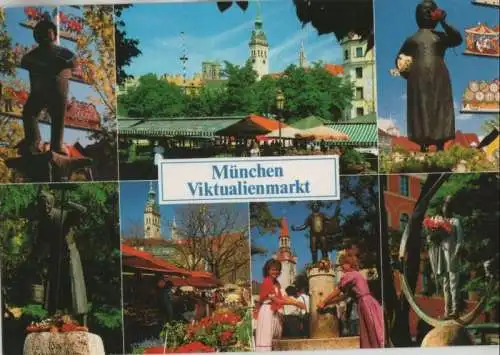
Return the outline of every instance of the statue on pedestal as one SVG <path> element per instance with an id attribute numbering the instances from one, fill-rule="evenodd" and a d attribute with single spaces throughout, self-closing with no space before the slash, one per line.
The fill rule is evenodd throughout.
<path id="1" fill-rule="evenodd" d="M 292 231 L 302 231 L 309 227 L 310 231 L 310 247 L 312 255 L 312 263 L 315 264 L 318 260 L 318 247 L 320 248 L 323 260 L 328 260 L 328 254 L 332 249 L 332 239 L 339 231 L 338 217 L 340 213 L 340 208 L 337 208 L 335 215 L 331 218 L 320 212 L 320 205 L 318 201 L 313 202 L 311 207 L 312 213 L 308 216 L 303 225 L 299 226 L 291 226 Z"/>
<path id="2" fill-rule="evenodd" d="M 419 30 L 410 37 L 406 39 L 397 56 L 396 61 L 397 70 L 402 77 L 407 80 L 407 124 L 408 138 L 419 145 L 422 152 L 427 152 L 429 145 L 436 145 L 438 150 L 444 150 L 444 146 L 447 141 L 455 138 L 455 120 L 451 81 L 444 57 L 447 49 L 459 46 L 462 42 L 462 37 L 459 31 L 450 26 L 446 20 L 446 12 L 438 7 L 433 0 L 424 0 L 416 7 L 416 19 Z M 439 32 L 434 29 L 440 23 L 445 32 Z"/>
<path id="3" fill-rule="evenodd" d="M 76 65 L 76 57 L 71 51 L 55 44 L 58 30 L 48 15 L 44 14 L 41 21 L 36 25 L 33 31 L 34 38 L 38 46 L 23 56 L 21 62 L 21 67 L 29 71 L 30 83 L 30 94 L 23 108 L 22 116 L 25 135 L 24 140 L 18 145 L 19 153 L 24 156 L 40 153 L 39 145 L 41 140 L 37 118 L 43 109 L 47 109 L 51 119 L 51 136 L 50 151 L 65 155 L 63 147 L 64 122 L 69 84 L 69 80 Z"/>
<path id="4" fill-rule="evenodd" d="M 40 245 L 47 245 L 49 253 L 48 281 L 45 292 L 45 307 L 51 316 L 58 311 L 72 311 L 71 313 L 77 315 L 85 315 L 87 311 L 87 297 L 82 265 L 79 253 L 75 243 L 73 227 L 79 223 L 80 218 L 86 211 L 85 207 L 71 201 L 63 202 L 57 207 L 54 195 L 46 191 L 41 191 L 38 201 L 40 219 L 38 227 Z"/>

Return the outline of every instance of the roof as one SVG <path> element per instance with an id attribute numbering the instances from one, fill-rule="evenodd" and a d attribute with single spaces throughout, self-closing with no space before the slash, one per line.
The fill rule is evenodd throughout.
<path id="1" fill-rule="evenodd" d="M 124 266 L 127 266 L 132 268 L 151 271 L 155 272 L 166 273 L 181 275 L 185 276 L 189 276 L 190 274 L 187 270 L 180 268 L 171 263 L 159 258 L 155 257 L 149 253 L 140 251 L 135 248 L 129 246 L 125 244 L 121 244 L 121 249 L 123 257 L 123 262 Z"/>
<path id="2" fill-rule="evenodd" d="M 324 64 L 324 68 L 331 74 L 335 76 L 344 74 L 344 68 L 342 65 L 332 64 Z"/>
<path id="3" fill-rule="evenodd" d="M 275 130 L 280 128 L 278 127 L 285 128 L 289 126 L 277 120 L 271 119 L 261 116 L 254 115 L 250 115 L 245 118 L 240 120 L 229 126 L 215 132 L 216 135 L 221 136 L 250 136 L 254 137 L 260 135 L 264 135 L 269 133 Z"/>
<path id="4" fill-rule="evenodd" d="M 296 121 L 290 123 L 291 126 L 295 128 L 303 130 L 313 128 L 327 123 L 328 121 L 318 116 L 310 116 L 305 118 L 296 120 Z"/>
<path id="5" fill-rule="evenodd" d="M 120 118 L 118 121 L 118 131 L 120 135 L 128 135 L 149 137 L 153 136 L 160 137 L 185 136 L 196 137 L 213 137 L 216 131 L 226 128 L 239 121 L 245 117 L 239 116 L 230 116 L 226 117 L 210 117 L 188 118 L 153 118 L 149 119 L 141 118 Z"/>
<path id="6" fill-rule="evenodd" d="M 465 134 L 457 130 L 455 139 L 447 142 L 445 145 L 445 151 L 455 145 L 461 146 L 467 148 L 473 147 L 475 148 L 479 146 L 479 139 L 476 133 L 467 133 Z M 419 152 L 421 146 L 409 140 L 409 138 L 405 136 L 401 136 L 399 137 L 392 137 L 391 142 L 392 147 L 398 146 L 407 151 L 412 152 Z M 435 146 L 431 146 L 428 151 L 435 151 L 436 147 Z"/>

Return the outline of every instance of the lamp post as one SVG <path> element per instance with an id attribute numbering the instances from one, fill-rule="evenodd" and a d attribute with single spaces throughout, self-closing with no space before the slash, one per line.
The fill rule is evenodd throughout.
<path id="1" fill-rule="evenodd" d="M 279 89 L 278 89 L 276 97 L 276 106 L 278 114 L 279 126 L 279 134 L 280 150 L 280 154 L 281 156 L 282 132 L 281 134 L 282 123 L 284 120 L 282 116 L 282 112 L 284 108 L 285 98 L 283 92 Z"/>

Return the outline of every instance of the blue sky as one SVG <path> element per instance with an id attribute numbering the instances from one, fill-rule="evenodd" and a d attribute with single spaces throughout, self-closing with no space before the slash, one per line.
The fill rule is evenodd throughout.
<path id="1" fill-rule="evenodd" d="M 298 258 L 297 263 L 297 273 L 303 270 L 304 266 L 311 262 L 311 254 L 309 244 L 309 238 L 307 237 L 308 229 L 301 232 L 295 232 L 290 229 L 292 225 L 302 225 L 311 211 L 307 208 L 307 202 L 298 202 L 294 204 L 286 202 L 268 203 L 272 214 L 275 218 L 287 217 L 292 248 Z M 268 255 L 254 255 L 252 258 L 252 280 L 262 281 L 262 268 L 266 261 L 271 258 L 274 252 L 278 249 L 279 235 L 280 232 L 278 228 L 274 233 L 268 233 L 261 236 L 254 227 L 251 231 L 251 241 L 254 245 L 258 245 L 267 248 Z M 350 215 L 358 209 L 353 199 L 345 198 L 339 201 L 341 204 L 341 216 Z M 333 215 L 337 205 L 335 204 L 329 209 L 320 210 L 327 215 Z M 334 251 L 330 256 L 331 261 L 335 259 Z M 318 257 L 322 256 L 319 251 Z"/>
<path id="2" fill-rule="evenodd" d="M 221 14 L 215 3 L 204 3 L 140 4 L 124 11 L 122 16 L 126 24 L 126 32 L 131 37 L 139 39 L 142 56 L 135 58 L 127 71 L 134 76 L 150 73 L 162 74 L 167 73 L 171 74 L 182 73 L 182 65 L 179 60 L 182 50 L 181 32 L 184 32 L 184 42 L 190 59 L 187 65 L 188 76 L 201 71 L 201 63 L 205 60 L 229 61 L 240 65 L 244 64 L 249 54 L 248 44 L 258 8 L 254 1 L 245 12 L 235 6 Z M 340 63 L 341 51 L 334 35 L 326 35 L 318 36 L 316 30 L 309 25 L 303 28 L 296 16 L 295 7 L 291 1 L 264 1 L 260 4 L 264 27 L 270 47 L 270 72 L 281 71 L 289 65 L 298 63 L 298 54 L 303 40 L 309 62 L 320 60 L 330 63 Z"/>
<path id="3" fill-rule="evenodd" d="M 144 221 L 144 207 L 147 200 L 151 182 L 156 194 L 158 191 L 158 185 L 157 181 L 137 181 L 135 182 L 120 182 L 120 213 L 121 233 L 126 235 L 132 230 L 137 231 L 137 227 L 142 228 Z M 185 205 L 161 205 L 160 207 L 162 236 L 167 239 L 171 238 L 168 226 L 175 216 L 178 227 L 182 222 L 182 216 L 180 209 Z M 231 208 L 236 212 L 238 216 L 236 226 L 239 229 L 248 225 L 248 204 L 243 203 L 241 204 L 229 204 Z"/>
<path id="4" fill-rule="evenodd" d="M 32 34 L 32 30 L 26 28 L 19 25 L 22 21 L 23 23 L 26 18 L 24 14 L 24 8 L 10 8 L 5 10 L 7 30 L 11 37 L 12 46 L 18 43 L 29 46 L 35 43 Z M 88 96 L 99 97 L 98 93 L 93 90 L 90 86 L 74 82 L 70 82 L 70 90 L 69 97 L 74 96 L 77 100 L 84 101 L 88 101 Z M 84 146 L 90 144 L 91 140 L 88 137 L 88 133 L 82 130 L 78 130 L 67 128 L 65 130 L 65 143 L 74 144 L 77 140 Z M 29 88 L 29 81 L 28 72 L 23 69 L 16 69 L 16 78 L 25 82 Z M 41 131 L 43 140 L 50 140 L 50 126 L 46 124 L 40 124 Z M 78 15 L 81 10 L 62 5 L 59 10 L 67 14 L 71 14 Z M 65 47 L 75 52 L 76 50 L 76 43 L 61 38 L 61 46 Z M 47 11 L 52 14 L 53 7 L 43 7 L 43 11 Z M 104 107 L 100 105 L 95 106 L 102 114 Z M 12 78 L 10 77 L 4 77 L 0 76 L 1 80 Z"/>
<path id="5" fill-rule="evenodd" d="M 397 123 L 402 132 L 406 132 L 406 82 L 401 78 L 392 78 L 388 71 L 395 66 L 394 61 L 399 50 L 405 39 L 418 30 L 415 20 L 415 7 L 420 1 L 407 1 L 377 0 L 375 4 L 377 69 L 378 91 L 378 103 L 379 117 L 386 118 L 392 117 Z M 484 135 L 480 128 L 481 122 L 496 115 L 480 115 L 462 114 L 458 112 L 463 93 L 470 80 L 491 80 L 499 77 L 498 59 L 489 57 L 482 57 L 463 55 L 465 43 L 458 47 L 447 51 L 446 62 L 451 75 L 454 99 L 456 108 L 456 128 L 465 132 L 473 132 Z M 475 25 L 481 22 L 493 27 L 499 23 L 497 8 L 473 5 L 470 0 L 441 0 L 436 3 L 448 13 L 447 21 L 464 35 L 464 29 Z M 442 31 L 441 26 L 438 26 L 438 30 Z"/>

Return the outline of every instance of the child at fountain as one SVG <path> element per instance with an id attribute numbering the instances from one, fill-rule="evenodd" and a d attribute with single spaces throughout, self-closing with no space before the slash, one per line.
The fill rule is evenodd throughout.
<path id="1" fill-rule="evenodd" d="M 272 339 L 280 339 L 282 332 L 282 314 L 284 305 L 293 305 L 304 310 L 305 306 L 303 303 L 288 297 L 282 293 L 280 284 L 277 279 L 281 273 L 281 263 L 274 259 L 270 259 L 265 264 L 263 270 L 264 279 L 261 285 L 259 296 L 259 304 L 257 314 L 257 322 L 255 346 L 257 351 L 272 351 Z"/>
<path id="2" fill-rule="evenodd" d="M 383 314 L 381 306 L 378 302 L 370 293 L 368 284 L 366 280 L 356 267 L 357 263 L 349 253 L 342 253 L 339 257 L 339 265 L 344 273 L 337 288 L 321 302 L 317 305 L 320 310 L 331 304 L 336 304 L 350 296 L 356 299 L 358 310 L 360 326 L 360 348 L 380 348 L 384 347 L 384 337 Z"/>

